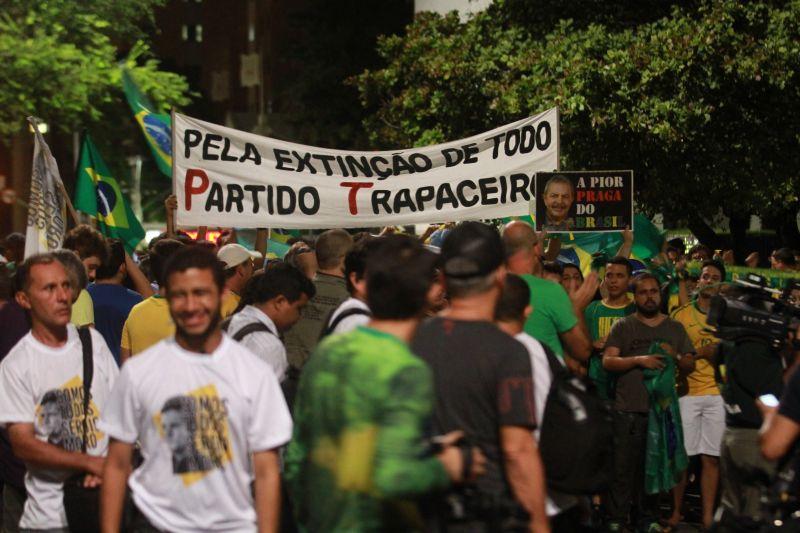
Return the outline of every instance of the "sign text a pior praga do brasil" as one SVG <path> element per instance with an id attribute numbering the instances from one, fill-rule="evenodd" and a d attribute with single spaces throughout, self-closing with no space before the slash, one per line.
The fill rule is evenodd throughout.
<path id="1" fill-rule="evenodd" d="M 181 226 L 266 227 L 298 228 L 369 227 L 389 225 L 497 218 L 529 214 L 534 192 L 535 172 L 557 170 L 559 136 L 558 111 L 554 108 L 538 115 L 465 139 L 438 145 L 393 151 L 363 152 L 333 150 L 296 144 L 243 132 L 176 114 L 173 119 L 173 148 L 175 191 L 178 197 L 177 223 Z"/>
<path id="2" fill-rule="evenodd" d="M 633 174 L 632 170 L 612 171 L 596 171 L 544 172 L 537 173 L 535 186 L 536 198 L 535 223 L 537 231 L 560 232 L 560 231 L 581 232 L 621 231 L 627 227 L 633 230 Z"/>

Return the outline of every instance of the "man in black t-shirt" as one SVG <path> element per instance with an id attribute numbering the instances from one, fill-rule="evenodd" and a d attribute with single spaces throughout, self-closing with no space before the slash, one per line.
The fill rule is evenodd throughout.
<path id="1" fill-rule="evenodd" d="M 616 322 L 608 335 L 603 355 L 603 368 L 617 374 L 614 405 L 615 462 L 614 475 L 606 501 L 609 518 L 608 531 L 622 531 L 634 505 L 638 508 L 637 531 L 662 532 L 657 520 L 657 495 L 648 495 L 645 491 L 645 466 L 650 398 L 644 382 L 644 369 L 663 369 L 662 355 L 654 354 L 656 346 L 676 360 L 678 367 L 687 373 L 694 369 L 694 348 L 683 326 L 660 312 L 661 297 L 658 280 L 652 274 L 644 273 L 634 279 L 634 298 L 636 312 Z"/>
<path id="2" fill-rule="evenodd" d="M 471 443 L 480 447 L 487 459 L 486 472 L 476 483 L 480 497 L 466 501 L 469 524 L 459 524 L 460 530 L 479 531 L 503 531 L 506 525 L 502 523 L 516 508 L 523 520 L 529 519 L 534 531 L 546 531 L 544 471 L 532 431 L 536 427 L 530 358 L 524 346 L 498 329 L 492 322 L 495 305 L 500 295 L 505 275 L 502 243 L 496 231 L 489 226 L 475 222 L 465 222 L 451 231 L 442 245 L 442 262 L 446 288 L 451 300 L 451 307 L 441 315 L 430 319 L 421 325 L 412 344 L 412 350 L 429 364 L 433 372 L 436 398 L 433 426 L 439 435 L 460 428 Z"/>

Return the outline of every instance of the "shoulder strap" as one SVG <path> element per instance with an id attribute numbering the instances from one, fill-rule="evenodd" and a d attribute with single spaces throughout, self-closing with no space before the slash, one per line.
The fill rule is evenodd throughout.
<path id="1" fill-rule="evenodd" d="M 93 377 L 93 349 L 90 327 L 82 327 L 78 329 L 78 333 L 82 347 L 83 371 L 83 409 L 82 432 L 82 440 L 81 449 L 82 453 L 86 453 L 87 449 L 87 427 L 90 408 L 91 392 L 90 394 Z"/>
<path id="2" fill-rule="evenodd" d="M 258 332 L 265 332 L 270 334 L 275 335 L 273 331 L 266 325 L 261 322 L 254 322 L 248 324 L 244 326 L 240 329 L 232 336 L 235 341 L 241 341 L 245 337 L 253 333 Z"/>
<path id="3" fill-rule="evenodd" d="M 569 372 L 565 366 L 558 358 L 554 352 L 544 343 L 540 342 L 540 344 L 546 355 L 551 372 L 554 377 L 561 375 L 565 372 Z"/>
<path id="4" fill-rule="evenodd" d="M 371 312 L 360 307 L 356 307 L 345 310 L 328 324 L 323 333 L 322 338 L 334 332 L 338 325 L 344 320 L 352 316 L 361 315 L 372 317 Z"/>

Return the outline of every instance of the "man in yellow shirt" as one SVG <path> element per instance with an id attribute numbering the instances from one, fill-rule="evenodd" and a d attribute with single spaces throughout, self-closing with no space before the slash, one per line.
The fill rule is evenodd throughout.
<path id="1" fill-rule="evenodd" d="M 120 364 L 124 363 L 128 358 L 141 352 L 160 341 L 173 335 L 175 331 L 175 327 L 170 315 L 166 300 L 163 296 L 163 283 L 162 274 L 168 258 L 184 246 L 181 242 L 171 239 L 162 239 L 154 245 L 150 255 L 151 270 L 160 287 L 159 293 L 144 300 L 132 308 L 123 327 L 121 339 Z"/>
<path id="2" fill-rule="evenodd" d="M 712 296 L 718 293 L 718 286 L 725 278 L 725 268 L 719 261 L 705 261 L 702 267 L 696 300 L 676 309 L 671 316 L 683 325 L 697 352 L 695 370 L 687 375 L 679 388 L 682 395 L 679 399 L 686 451 L 688 456 L 701 455 L 701 495 L 704 527 L 708 530 L 712 526 L 714 506 L 719 480 L 719 456 L 725 425 L 725 412 L 724 403 L 717 385 L 712 360 L 719 340 L 706 330 L 707 325 L 706 318 Z M 680 509 L 686 483 L 686 473 L 673 492 L 675 508 L 669 524 L 674 525 L 680 520 Z"/>
<path id="3" fill-rule="evenodd" d="M 252 276 L 255 269 L 254 261 L 261 261 L 261 255 L 257 252 L 252 252 L 238 244 L 226 244 L 220 248 L 217 254 L 218 259 L 224 264 L 226 280 L 222 298 L 221 313 L 223 319 L 232 314 L 238 306 L 243 289 Z"/>

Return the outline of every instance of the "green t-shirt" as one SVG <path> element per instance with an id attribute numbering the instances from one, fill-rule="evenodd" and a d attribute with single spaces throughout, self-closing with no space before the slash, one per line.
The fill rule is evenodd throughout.
<path id="1" fill-rule="evenodd" d="M 434 457 L 425 453 L 423 429 L 432 415 L 434 400 L 431 371 L 423 361 L 412 354 L 407 345 L 395 337 L 366 327 L 359 326 L 356 330 L 324 339 L 305 365 L 300 382 L 294 410 L 294 434 L 285 457 L 285 475 L 293 501 L 295 514 L 302 531 L 348 532 L 410 530 L 421 529 L 415 507 L 409 499 L 448 486 L 449 479 L 441 463 Z"/>
<path id="2" fill-rule="evenodd" d="M 608 336 L 613 326 L 618 320 L 635 312 L 635 305 L 631 301 L 626 305 L 618 307 L 609 306 L 598 300 L 590 303 L 587 307 L 584 313 L 585 319 L 591 338 L 593 342 Z"/>
<path id="3" fill-rule="evenodd" d="M 578 322 L 573 310 L 572 304 L 566 292 L 561 285 L 549 280 L 525 274 L 521 276 L 528 284 L 531 294 L 531 301 L 532 311 L 524 326 L 524 331 L 541 342 L 549 346 L 559 357 L 563 358 L 564 352 L 558 334 L 568 331 L 574 327 Z"/>

